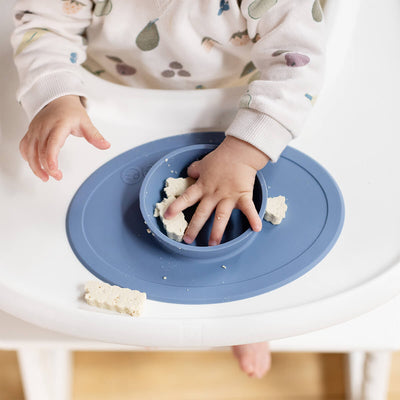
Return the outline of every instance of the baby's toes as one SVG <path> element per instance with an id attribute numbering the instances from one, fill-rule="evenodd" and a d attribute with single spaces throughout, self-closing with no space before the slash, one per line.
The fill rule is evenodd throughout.
<path id="1" fill-rule="evenodd" d="M 252 357 L 246 356 L 242 356 L 239 360 L 239 365 L 242 371 L 246 373 L 247 375 L 251 377 L 254 376 L 256 371 L 254 359 Z"/>
<path id="2" fill-rule="evenodd" d="M 260 358 L 255 362 L 254 371 L 252 376 L 256 377 L 257 378 L 262 378 L 270 369 L 271 365 L 271 361 L 269 357 L 265 357 L 267 358 Z"/>

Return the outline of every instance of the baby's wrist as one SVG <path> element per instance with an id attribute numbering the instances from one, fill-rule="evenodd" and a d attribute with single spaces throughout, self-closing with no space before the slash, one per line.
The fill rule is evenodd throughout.
<path id="1" fill-rule="evenodd" d="M 49 104 L 54 104 L 68 102 L 74 103 L 78 103 L 82 104 L 81 101 L 80 96 L 76 95 L 63 95 L 65 96 L 61 96 L 51 101 Z"/>
<path id="2" fill-rule="evenodd" d="M 270 160 L 268 156 L 260 150 L 251 144 L 235 137 L 227 135 L 221 145 L 221 146 L 229 151 L 233 157 L 243 162 L 257 170 L 262 169 L 268 162 Z"/>

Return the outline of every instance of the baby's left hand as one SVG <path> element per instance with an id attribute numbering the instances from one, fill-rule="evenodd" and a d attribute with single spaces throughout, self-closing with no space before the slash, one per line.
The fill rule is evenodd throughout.
<path id="1" fill-rule="evenodd" d="M 265 154 L 255 147 L 248 143 L 228 135 L 217 148 L 202 159 L 191 164 L 187 171 L 189 176 L 198 180 L 191 186 L 169 206 L 164 215 L 167 219 L 175 216 L 181 211 L 200 201 L 194 214 L 186 230 L 183 240 L 189 244 L 193 242 L 201 229 L 215 209 L 215 216 L 209 241 L 210 246 L 219 244 L 221 240 L 233 209 L 238 208 L 244 213 L 254 231 L 261 231 L 262 224 L 252 199 L 254 182 L 257 171 L 265 166 L 269 159 Z"/>

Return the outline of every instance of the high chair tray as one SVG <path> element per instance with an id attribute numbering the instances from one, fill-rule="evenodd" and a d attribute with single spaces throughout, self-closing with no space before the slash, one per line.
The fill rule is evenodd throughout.
<path id="1" fill-rule="evenodd" d="M 174 136 L 150 142 L 132 149 L 116 157 L 95 171 L 80 187 L 71 201 L 67 215 L 66 225 L 69 242 L 75 254 L 83 265 L 101 280 L 116 285 L 146 292 L 149 299 L 171 303 L 192 304 L 220 303 L 247 298 L 273 290 L 303 275 L 325 257 L 338 238 L 344 221 L 344 205 L 341 193 L 334 180 L 324 168 L 315 161 L 301 152 L 289 147 L 284 151 L 277 163 L 268 163 L 262 172 L 267 182 L 269 197 L 284 195 L 287 200 L 288 210 L 285 218 L 280 225 L 273 225 L 264 220 L 262 230 L 251 245 L 237 256 L 220 259 L 195 259 L 171 253 L 164 249 L 146 229 L 139 207 L 139 191 L 145 175 L 152 165 L 164 155 L 179 147 L 202 143 L 220 143 L 225 135 L 220 132 L 202 132 Z"/>

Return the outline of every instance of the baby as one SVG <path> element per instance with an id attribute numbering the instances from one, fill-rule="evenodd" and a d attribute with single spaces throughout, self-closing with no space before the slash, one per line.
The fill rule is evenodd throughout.
<path id="1" fill-rule="evenodd" d="M 16 29 L 11 37 L 21 84 L 17 96 L 31 121 L 27 132 L 20 143 L 20 151 L 35 175 L 44 181 L 63 178 L 58 163 L 58 155 L 68 135 L 82 136 L 92 145 L 105 151 L 111 145 L 92 124 L 85 109 L 86 87 L 81 75 L 81 66 L 100 77 L 121 85 L 158 89 L 201 89 L 236 86 L 247 86 L 240 100 L 237 114 L 227 130 L 225 139 L 214 151 L 188 168 L 188 175 L 198 180 L 169 207 L 164 217 L 171 218 L 184 209 L 199 202 L 184 236 L 185 243 L 191 243 L 215 209 L 215 216 L 209 240 L 209 246 L 219 244 L 233 209 L 238 208 L 245 214 L 253 230 L 260 231 L 262 224 L 252 199 L 255 174 L 270 161 L 275 162 L 291 139 L 298 135 L 319 90 L 323 66 L 324 23 L 320 0 L 26 0 L 17 0 L 15 8 Z M 233 347 L 233 351 L 244 371 L 251 376 L 261 377 L 269 368 L 271 358 L 267 342 Z"/>

